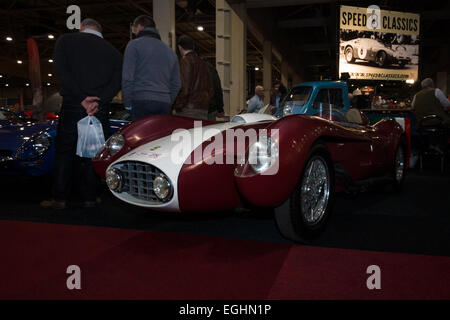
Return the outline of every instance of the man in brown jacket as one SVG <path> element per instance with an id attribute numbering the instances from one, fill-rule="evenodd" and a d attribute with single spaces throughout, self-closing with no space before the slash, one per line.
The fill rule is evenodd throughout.
<path id="1" fill-rule="evenodd" d="M 173 107 L 177 115 L 206 120 L 208 119 L 208 108 L 214 93 L 212 82 L 208 65 L 204 60 L 202 60 L 194 50 L 194 42 L 189 36 L 181 36 L 177 43 L 181 56 L 180 60 L 181 88 Z"/>

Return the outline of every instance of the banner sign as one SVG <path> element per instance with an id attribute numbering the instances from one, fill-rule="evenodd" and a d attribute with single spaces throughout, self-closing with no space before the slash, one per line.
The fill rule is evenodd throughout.
<path id="1" fill-rule="evenodd" d="M 351 79 L 388 80 L 418 80 L 420 14 L 381 10 L 378 6 L 374 5 L 366 8 L 347 6 L 340 6 L 340 32 L 339 55 L 339 73 L 349 73 Z"/>

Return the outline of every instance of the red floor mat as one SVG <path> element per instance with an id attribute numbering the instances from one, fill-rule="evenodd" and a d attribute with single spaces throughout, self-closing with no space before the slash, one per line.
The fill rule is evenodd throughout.
<path id="1" fill-rule="evenodd" d="M 450 299 L 450 258 L 314 247 L 194 235 L 97 227 L 60 225 L 9 221 L 0 221 L 0 273 L 2 277 L 0 288 L 0 299 L 381 299 Z M 381 290 L 368 290 L 366 286 L 366 267 L 373 264 L 381 267 Z M 81 269 L 81 290 L 68 290 L 66 286 L 66 268 L 70 265 L 78 265 Z"/>

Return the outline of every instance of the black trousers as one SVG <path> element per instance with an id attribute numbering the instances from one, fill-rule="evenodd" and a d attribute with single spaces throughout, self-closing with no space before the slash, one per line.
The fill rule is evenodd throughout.
<path id="1" fill-rule="evenodd" d="M 80 105 L 71 105 L 63 103 L 59 117 L 55 146 L 55 153 L 53 173 L 53 185 L 52 192 L 54 200 L 59 201 L 67 201 L 70 195 L 72 184 L 76 178 L 79 184 L 81 197 L 83 201 L 94 201 L 98 195 L 100 181 L 93 168 L 91 159 L 87 158 L 82 158 L 76 155 L 76 150 L 78 137 L 77 122 L 87 116 L 85 109 Z M 108 117 L 109 105 L 103 105 L 95 115 L 102 123 L 105 140 L 109 137 L 109 124 Z"/>

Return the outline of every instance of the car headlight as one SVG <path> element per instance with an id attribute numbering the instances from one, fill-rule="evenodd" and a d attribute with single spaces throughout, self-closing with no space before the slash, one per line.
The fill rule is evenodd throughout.
<path id="1" fill-rule="evenodd" d="M 171 197 L 172 193 L 172 186 L 169 180 L 163 175 L 158 175 L 153 181 L 153 190 L 155 194 L 160 200 L 165 201 L 166 201 Z"/>
<path id="2" fill-rule="evenodd" d="M 52 140 L 50 135 L 46 132 L 42 132 L 32 136 L 31 138 L 23 143 L 18 150 L 15 156 L 17 160 L 31 160 L 39 157 L 43 155 L 47 152 L 51 145 Z"/>
<path id="3" fill-rule="evenodd" d="M 106 183 L 109 188 L 113 191 L 117 192 L 121 192 L 123 179 L 120 170 L 113 168 L 111 168 L 106 171 Z"/>
<path id="4" fill-rule="evenodd" d="M 269 137 L 261 139 L 250 146 L 249 151 L 248 161 L 253 170 L 257 173 L 261 173 L 267 170 L 277 161 L 279 152 L 277 144 L 274 140 Z"/>
<path id="5" fill-rule="evenodd" d="M 283 116 L 292 115 L 293 113 L 293 109 L 291 105 L 285 105 L 283 108 Z"/>
<path id="6" fill-rule="evenodd" d="M 125 139 L 124 137 L 120 132 L 116 132 L 106 141 L 105 146 L 109 151 L 110 155 L 114 155 L 118 153 L 121 150 L 125 143 Z"/>

